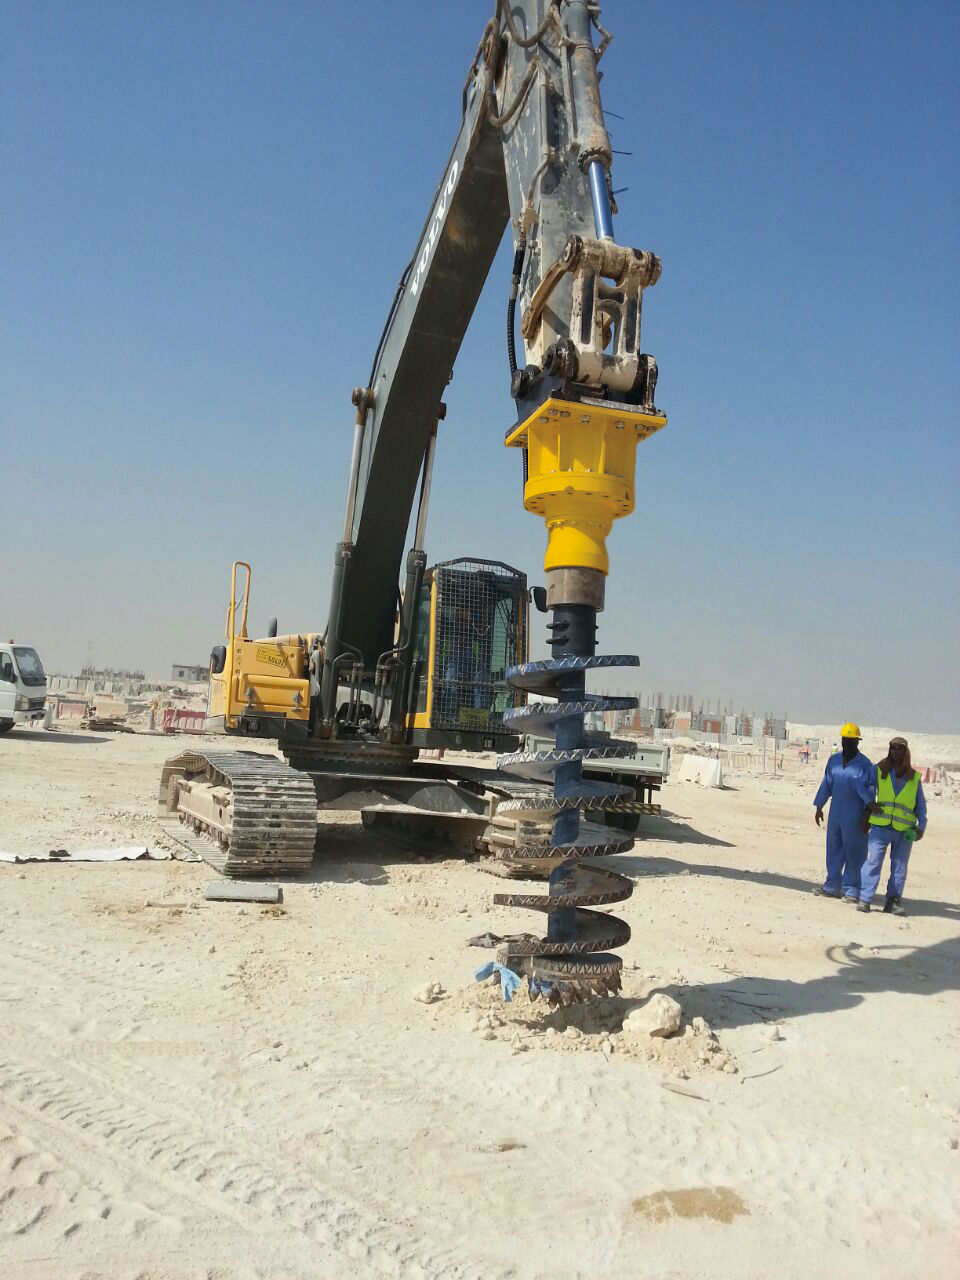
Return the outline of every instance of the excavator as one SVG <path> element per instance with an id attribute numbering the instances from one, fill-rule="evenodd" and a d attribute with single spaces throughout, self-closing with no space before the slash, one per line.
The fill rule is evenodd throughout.
<path id="1" fill-rule="evenodd" d="M 207 730 L 245 740 L 236 750 L 190 749 L 166 762 L 160 782 L 160 816 L 175 836 L 228 876 L 297 873 L 312 862 L 319 806 L 348 792 L 373 789 L 395 800 L 393 819 L 448 828 L 466 815 L 481 833 L 476 839 L 520 877 L 548 880 L 548 892 L 498 894 L 494 901 L 546 914 L 546 935 L 517 934 L 500 941 L 492 972 L 505 989 L 525 975 L 531 995 L 565 1003 L 619 989 L 620 959 L 611 952 L 629 938 L 628 925 L 598 908 L 629 897 L 631 881 L 590 860 L 630 849 L 622 818 L 643 808 L 631 787 L 582 778 L 586 758 L 628 756 L 632 746 L 584 728 L 585 715 L 635 706 L 635 699 L 587 693 L 587 672 L 639 664 L 635 655 L 598 655 L 596 615 L 604 608 L 611 524 L 634 509 L 635 448 L 667 424 L 655 401 L 657 361 L 640 350 L 642 294 L 660 278 L 661 262 L 653 253 L 619 244 L 614 236 L 613 152 L 600 97 L 598 64 L 610 41 L 598 5 L 587 0 L 498 0 L 467 69 L 460 105 L 460 125 L 413 255 L 400 279 L 365 383 L 353 390 L 354 424 L 343 533 L 335 549 L 326 630 L 279 635 L 273 619 L 262 636 L 249 634 L 250 565 L 233 564 L 224 643 L 211 651 Z M 503 443 L 521 454 L 524 508 L 546 521 L 545 587 L 529 588 L 522 570 L 478 557 L 428 565 L 424 536 L 443 397 L 468 323 L 508 225 L 514 252 L 506 312 L 506 357 L 515 415 Z M 549 659 L 530 662 L 528 602 L 549 616 Z M 497 770 L 464 765 L 462 753 L 499 752 Z M 550 750 L 523 751 L 527 732 L 555 739 Z M 249 750 L 249 739 L 274 739 L 283 757 Z M 430 748 L 451 748 L 458 762 L 422 757 Z M 523 354 L 517 355 L 517 301 Z"/>

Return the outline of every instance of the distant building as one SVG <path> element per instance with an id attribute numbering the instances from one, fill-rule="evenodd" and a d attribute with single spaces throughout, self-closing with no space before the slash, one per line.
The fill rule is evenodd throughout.
<path id="1" fill-rule="evenodd" d="M 67 673 L 47 673 L 48 692 L 72 692 L 80 694 L 102 693 L 115 695 L 119 697 L 138 697 L 142 692 L 146 683 L 146 678 L 143 672 L 124 669 L 95 668 L 91 663 L 83 666 L 79 675 Z"/>
<path id="2" fill-rule="evenodd" d="M 764 736 L 780 740 L 785 740 L 787 736 L 786 722 L 785 718 L 776 718 L 767 716 L 763 722 L 763 730 Z"/>
<path id="3" fill-rule="evenodd" d="M 110 681 L 122 681 L 142 683 L 146 680 L 144 672 L 136 670 L 104 668 L 100 669 L 90 664 L 86 664 L 81 667 L 80 677 L 92 679 L 99 682 Z"/>
<path id="4" fill-rule="evenodd" d="M 208 667 L 178 664 L 174 664 L 172 668 L 172 679 L 191 683 L 204 682 L 208 675 Z"/>

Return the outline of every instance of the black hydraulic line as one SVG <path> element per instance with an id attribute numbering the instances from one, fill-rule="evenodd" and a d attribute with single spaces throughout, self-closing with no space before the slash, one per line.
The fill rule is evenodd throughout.
<path id="1" fill-rule="evenodd" d="M 486 99 L 486 109 L 488 122 L 495 128 L 501 128 L 510 121 L 522 105 L 532 83 L 540 67 L 539 55 L 534 57 L 529 66 L 518 90 L 512 102 L 498 115 L 496 109 L 496 101 L 492 88 Z"/>
<path id="2" fill-rule="evenodd" d="M 497 13 L 497 21 L 502 15 L 511 38 L 520 48 L 529 48 L 539 43 L 550 24 L 554 22 L 557 8 L 557 0 L 551 0 L 544 18 L 534 33 L 528 37 L 522 37 L 517 28 L 511 11 L 510 0 L 498 0 Z"/>
<path id="3" fill-rule="evenodd" d="M 345 583 L 353 550 L 352 543 L 341 542 L 336 547 L 331 597 L 331 610 L 325 635 L 325 658 L 321 677 L 320 700 L 320 713 L 325 723 L 332 724 L 335 716 L 339 668 L 343 661 L 351 656 L 355 659 L 362 657 L 358 649 L 343 639 L 340 631 Z"/>
<path id="4" fill-rule="evenodd" d="M 507 343 L 508 361 L 512 378 L 517 370 L 515 335 L 515 318 L 516 304 L 526 251 L 526 236 L 522 235 L 515 251 L 511 280 L 511 287 L 508 300 L 507 317 Z M 526 485 L 528 477 L 528 461 L 527 448 L 522 450 L 523 458 L 523 485 Z"/>
<path id="5" fill-rule="evenodd" d="M 596 60 L 599 62 L 613 38 L 611 33 L 604 27 L 599 20 L 600 11 L 598 5 L 594 4 L 589 9 L 592 23 L 602 37 L 600 45 L 596 49 Z"/>
<path id="6" fill-rule="evenodd" d="M 420 602 L 420 593 L 427 562 L 426 552 L 419 548 L 411 548 L 407 556 L 406 579 L 400 623 L 401 641 L 396 650 L 396 663 L 401 669 L 392 692 L 390 718 L 389 723 L 394 735 L 402 734 L 406 712 L 416 639 L 416 623 Z"/>
<path id="7" fill-rule="evenodd" d="M 367 386 L 372 388 L 378 365 L 389 331 L 394 319 L 415 259 L 411 259 L 404 271 L 396 288 L 395 294 L 380 336 L 374 355 Z"/>
<path id="8" fill-rule="evenodd" d="M 489 37 L 498 30 L 498 20 L 496 16 L 488 22 L 486 26 L 471 63 L 462 89 L 461 100 L 461 114 L 465 116 L 467 107 L 467 100 L 470 84 L 475 75 Z"/>
<path id="9" fill-rule="evenodd" d="M 526 249 L 526 238 L 522 237 L 517 246 L 514 257 L 509 298 L 507 312 L 507 344 L 508 360 L 511 376 L 516 373 L 517 367 L 515 340 L 515 318 L 516 304 Z"/>

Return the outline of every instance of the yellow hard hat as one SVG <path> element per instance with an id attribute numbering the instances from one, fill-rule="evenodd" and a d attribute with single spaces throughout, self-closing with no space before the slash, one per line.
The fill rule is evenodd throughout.
<path id="1" fill-rule="evenodd" d="M 862 736 L 859 726 L 852 722 L 847 722 L 841 727 L 840 734 L 841 738 L 854 738 L 859 740 Z"/>

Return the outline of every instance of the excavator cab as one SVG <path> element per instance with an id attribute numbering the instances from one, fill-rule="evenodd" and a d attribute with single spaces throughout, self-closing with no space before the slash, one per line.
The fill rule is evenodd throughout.
<path id="1" fill-rule="evenodd" d="M 527 590 L 525 574 L 499 562 L 460 558 L 426 570 L 420 590 L 408 679 L 399 682 L 392 678 L 367 689 L 362 676 L 348 691 L 340 710 L 338 736 L 375 736 L 388 717 L 381 690 L 406 688 L 407 708 L 403 721 L 403 740 L 414 749 L 443 747 L 467 750 L 501 750 L 515 747 L 517 736 L 504 728 L 504 711 L 521 704 L 526 696 L 506 685 L 506 670 L 527 660 Z M 239 560 L 232 565 L 225 642 L 211 650 L 206 731 L 257 737 L 274 737 L 285 743 L 307 745 L 317 718 L 311 718 L 311 672 L 323 661 L 323 639 L 315 634 L 277 635 L 274 621 L 263 638 L 251 638 L 247 628 L 252 568 Z M 384 669 L 389 676 L 395 669 L 385 664 Z"/>
<path id="2" fill-rule="evenodd" d="M 501 562 L 472 559 L 460 559 L 438 564 L 426 572 L 420 591 L 412 680 L 415 702 L 408 722 L 413 746 L 489 750 L 505 749 L 516 741 L 516 735 L 504 727 L 504 712 L 522 703 L 526 695 L 507 686 L 506 670 L 527 660 L 527 587 L 525 574 Z"/>

